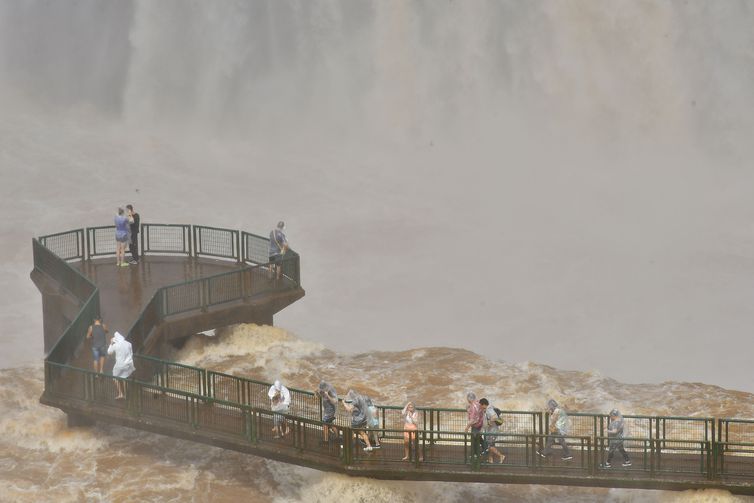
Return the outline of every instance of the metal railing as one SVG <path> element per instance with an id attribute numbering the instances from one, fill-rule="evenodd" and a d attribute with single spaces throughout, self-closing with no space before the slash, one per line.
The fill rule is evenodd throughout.
<path id="1" fill-rule="evenodd" d="M 85 255 L 84 238 L 84 228 L 71 231 L 63 232 L 45 236 L 39 238 L 39 243 L 61 259 L 66 261 L 69 260 L 83 259 Z"/>
<path id="2" fill-rule="evenodd" d="M 96 286 L 81 274 L 72 268 L 69 263 L 57 256 L 41 243 L 50 242 L 48 238 L 32 241 L 35 268 L 41 271 L 54 280 L 80 302 L 80 309 L 77 315 L 66 328 L 61 336 L 45 358 L 60 363 L 68 362 L 74 355 L 81 343 L 88 327 L 100 312 L 99 295 Z M 83 230 L 77 230 L 67 234 L 63 233 L 55 235 L 57 243 L 66 243 L 70 244 L 69 237 L 78 242 L 83 234 Z M 84 250 L 76 250 L 80 255 Z M 65 249 L 72 251 L 66 244 Z"/>
<path id="3" fill-rule="evenodd" d="M 193 244 L 191 226 L 183 224 L 149 224 L 145 223 L 141 225 L 141 238 L 140 243 L 142 255 L 147 254 L 162 254 L 193 255 Z"/>
<path id="4" fill-rule="evenodd" d="M 269 272 L 269 259 L 261 259 L 262 250 L 269 245 L 269 240 L 252 234 L 232 230 L 182 224 L 141 224 L 141 254 L 174 254 L 229 259 L 253 265 L 237 270 L 160 289 L 148 303 L 127 335 L 136 349 L 140 348 L 155 327 L 167 316 L 193 310 L 203 311 L 212 306 L 234 301 L 243 301 L 257 295 L 300 285 L 299 255 L 291 250 L 283 258 L 282 267 L 286 282 L 270 282 L 263 280 Z M 99 226 L 46 235 L 32 240 L 35 268 L 45 273 L 81 302 L 80 311 L 48 354 L 48 358 L 59 363 L 70 361 L 83 341 L 86 329 L 100 312 L 99 290 L 82 273 L 69 265 L 67 261 L 80 260 L 115 255 L 114 226 Z M 262 266 L 256 260 L 265 260 Z"/>
<path id="5" fill-rule="evenodd" d="M 241 261 L 240 243 L 240 236 L 239 231 L 227 229 L 193 225 L 193 239 L 195 255 L 219 258 L 232 259 L 239 262 Z"/>

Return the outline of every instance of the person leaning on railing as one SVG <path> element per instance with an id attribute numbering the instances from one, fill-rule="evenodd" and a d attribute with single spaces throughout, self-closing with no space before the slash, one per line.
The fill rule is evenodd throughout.
<path id="1" fill-rule="evenodd" d="M 94 318 L 93 324 L 89 326 L 86 336 L 87 339 L 91 339 L 91 347 L 93 358 L 93 370 L 99 373 L 103 372 L 106 358 L 107 344 L 106 335 L 108 331 L 107 325 L 103 323 L 101 317 L 98 316 Z"/>
<path id="2" fill-rule="evenodd" d="M 283 258 L 289 247 L 288 241 L 284 232 L 285 224 L 282 220 L 277 224 L 277 228 L 272 230 L 270 233 L 269 250 L 270 274 L 270 278 L 274 277 L 279 280 L 282 273 L 282 264 Z"/>
<path id="3" fill-rule="evenodd" d="M 290 391 L 277 379 L 269 389 L 268 394 L 271 401 L 271 409 L 275 412 L 287 414 L 289 410 L 291 399 Z M 280 414 L 275 414 L 273 418 L 274 424 L 272 431 L 275 433 L 274 438 L 280 438 L 288 434 L 290 430 L 287 420 Z"/>
<path id="4" fill-rule="evenodd" d="M 113 376 L 120 378 L 128 378 L 136 370 L 133 361 L 133 356 L 132 345 L 120 333 L 116 331 L 106 352 L 110 355 L 114 354 L 116 361 L 113 370 Z M 116 383 L 117 396 L 115 400 L 125 399 L 125 383 L 117 378 Z"/>

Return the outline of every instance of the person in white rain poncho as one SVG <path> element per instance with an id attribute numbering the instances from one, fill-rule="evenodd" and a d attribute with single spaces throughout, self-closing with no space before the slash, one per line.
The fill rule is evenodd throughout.
<path id="1" fill-rule="evenodd" d="M 118 332 L 116 331 L 107 350 L 108 355 L 115 355 L 116 360 L 113 369 L 113 376 L 121 378 L 128 378 L 135 370 L 133 359 L 132 345 Z M 121 380 L 116 380 L 116 384 L 117 394 L 116 399 L 124 399 L 125 385 Z"/>
<path id="2" fill-rule="evenodd" d="M 268 394 L 271 401 L 271 410 L 275 412 L 288 413 L 291 401 L 290 391 L 277 379 L 269 389 Z M 275 434 L 274 437 L 279 438 L 288 434 L 290 429 L 288 423 L 283 416 L 279 414 L 274 414 L 274 426 L 272 430 Z"/>

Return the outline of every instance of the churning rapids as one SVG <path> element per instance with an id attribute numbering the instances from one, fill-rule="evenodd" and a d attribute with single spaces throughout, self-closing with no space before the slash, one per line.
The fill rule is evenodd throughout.
<path id="1" fill-rule="evenodd" d="M 490 485 L 485 484 L 386 482 L 323 473 L 207 446 L 105 424 L 90 428 L 66 428 L 64 413 L 36 403 L 43 386 L 41 365 L 0 371 L 0 447 L 4 455 L 0 465 L 0 499 L 10 501 L 58 501 L 329 501 L 334 498 L 346 501 L 415 502 L 456 501 L 472 498 L 476 501 L 659 502 L 682 501 L 716 502 L 745 500 L 720 491 L 673 493 L 650 491 Z M 241 325 L 218 331 L 216 338 L 196 336 L 172 357 L 177 361 L 270 381 L 279 377 L 289 385 L 302 389 L 313 389 L 322 377 L 332 381 L 343 393 L 349 386 L 365 392 L 383 404 L 399 404 L 411 399 L 422 405 L 463 407 L 466 390 L 474 389 L 502 408 L 514 410 L 540 410 L 549 396 L 559 397 L 570 410 L 605 411 L 615 406 L 636 414 L 742 416 L 754 417 L 754 397 L 747 393 L 728 391 L 713 386 L 688 384 L 626 385 L 596 373 L 564 371 L 537 364 L 511 364 L 493 360 L 465 350 L 427 347 L 398 352 L 371 352 L 367 354 L 342 354 L 276 327 Z"/>

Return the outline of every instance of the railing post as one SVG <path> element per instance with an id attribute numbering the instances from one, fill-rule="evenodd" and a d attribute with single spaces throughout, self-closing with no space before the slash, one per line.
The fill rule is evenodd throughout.
<path id="1" fill-rule="evenodd" d="M 190 226 L 191 232 L 191 244 L 193 244 L 193 251 L 192 256 L 196 257 L 198 253 L 199 247 L 197 244 L 197 234 L 198 234 L 196 226 L 192 225 Z"/>
<path id="2" fill-rule="evenodd" d="M 243 408 L 244 433 L 245 438 L 249 443 L 253 443 L 252 421 L 251 417 L 251 413 L 248 408 Z"/>
<path id="3" fill-rule="evenodd" d="M 85 244 L 86 242 L 85 251 L 85 256 L 88 261 L 90 257 L 91 244 L 90 241 L 89 232 L 89 228 L 85 228 L 84 230 L 85 236 Z"/>
<path id="4" fill-rule="evenodd" d="M 414 465 L 417 469 L 419 466 L 419 459 L 423 457 L 423 452 L 421 457 L 419 454 L 419 430 L 414 430 L 410 432 L 410 444 L 413 444 L 409 447 L 413 448 L 414 458 Z"/>
<path id="5" fill-rule="evenodd" d="M 475 471 L 480 470 L 480 464 L 481 460 L 480 447 L 481 433 L 470 433 L 471 443 L 471 469 Z"/>
<path id="6" fill-rule="evenodd" d="M 209 303 L 209 279 L 202 279 L 200 282 L 200 308 L 202 312 L 207 312 Z"/>
<path id="7" fill-rule="evenodd" d="M 712 458 L 711 460 L 712 452 L 712 445 L 708 440 L 704 446 L 704 451 L 706 454 L 706 463 L 705 463 L 707 474 L 707 479 L 710 480 L 712 479 Z"/>
<path id="8" fill-rule="evenodd" d="M 354 441 L 352 428 L 348 427 L 344 427 L 342 432 L 343 438 L 343 449 L 342 456 L 343 464 L 347 466 L 353 464 L 353 443 Z"/>
<path id="9" fill-rule="evenodd" d="M 139 232 L 141 235 L 141 239 L 139 239 L 139 247 L 138 251 L 139 255 L 140 258 L 144 256 L 144 224 L 140 224 Z"/>
<path id="10" fill-rule="evenodd" d="M 596 471 L 596 459 L 597 457 L 595 452 L 593 451 L 592 446 L 591 438 L 587 437 L 586 442 L 587 440 L 587 445 L 588 457 L 587 455 L 588 463 L 588 472 L 590 475 L 594 475 Z M 595 437 L 595 446 L 597 441 Z"/>

